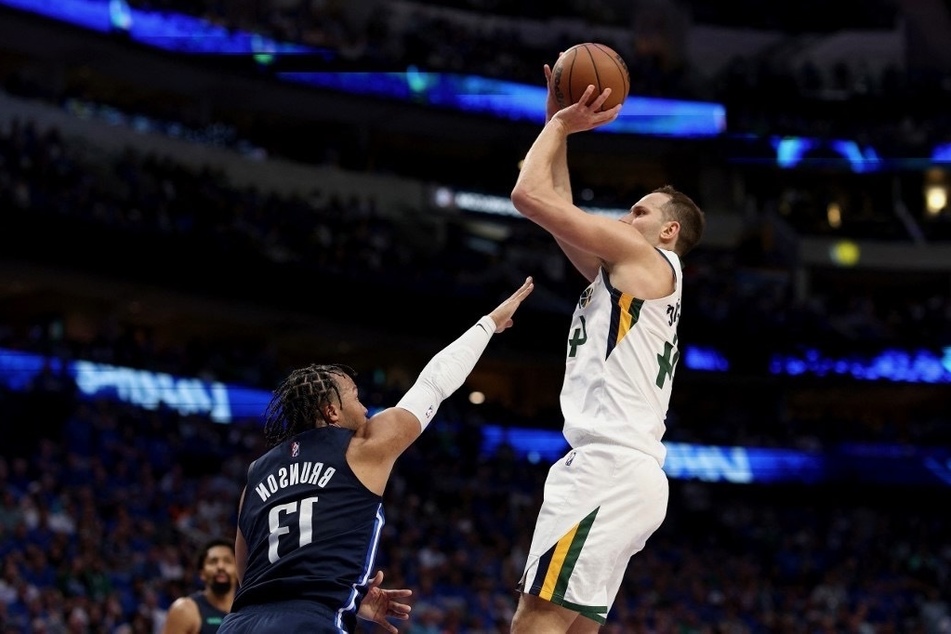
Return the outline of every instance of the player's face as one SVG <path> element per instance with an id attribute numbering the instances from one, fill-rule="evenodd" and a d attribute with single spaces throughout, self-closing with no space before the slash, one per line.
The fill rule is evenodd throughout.
<path id="1" fill-rule="evenodd" d="M 669 195 L 657 192 L 653 192 L 645 196 L 632 206 L 628 214 L 619 220 L 634 227 L 651 243 L 656 246 L 660 243 L 660 233 L 667 221 L 662 207 L 671 199 Z"/>
<path id="2" fill-rule="evenodd" d="M 233 551 L 225 546 L 212 546 L 206 555 L 201 573 L 205 585 L 217 594 L 225 594 L 236 588 L 237 582 L 236 561 Z"/>
<path id="3" fill-rule="evenodd" d="M 342 427 L 356 430 L 365 424 L 367 420 L 368 410 L 360 401 L 358 389 L 353 380 L 349 377 L 342 377 L 339 383 L 341 402 L 340 406 L 341 412 L 340 420 L 337 424 Z"/>

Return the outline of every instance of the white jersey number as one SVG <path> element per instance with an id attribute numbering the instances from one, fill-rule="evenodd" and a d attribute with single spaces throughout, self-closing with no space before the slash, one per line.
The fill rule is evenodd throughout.
<path id="1" fill-rule="evenodd" d="M 288 535 L 293 531 L 297 533 L 298 547 L 302 547 L 311 543 L 313 536 L 313 508 L 318 500 L 317 495 L 300 500 L 299 507 L 297 501 L 275 506 L 270 509 L 268 516 L 269 525 L 268 556 L 270 563 L 275 563 L 280 559 L 279 550 L 279 540 L 282 535 Z M 281 523 L 282 515 L 286 515 L 288 519 L 286 524 Z M 297 514 L 297 523 L 293 522 L 292 514 Z"/>

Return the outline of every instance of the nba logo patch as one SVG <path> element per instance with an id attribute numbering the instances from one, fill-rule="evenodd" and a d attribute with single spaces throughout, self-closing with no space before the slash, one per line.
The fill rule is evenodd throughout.
<path id="1" fill-rule="evenodd" d="M 291 446 L 291 457 L 294 458 L 299 457 L 300 445 L 298 441 L 294 441 Z"/>
<path id="2" fill-rule="evenodd" d="M 566 466 L 571 466 L 576 454 L 576 451 L 572 451 L 567 457 L 565 463 Z"/>

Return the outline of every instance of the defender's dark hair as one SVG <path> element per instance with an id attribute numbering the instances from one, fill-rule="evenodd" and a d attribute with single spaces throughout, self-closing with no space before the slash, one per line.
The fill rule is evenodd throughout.
<path id="1" fill-rule="evenodd" d="M 314 428 L 320 420 L 324 422 L 322 410 L 324 406 L 333 402 L 342 403 L 337 378 L 345 376 L 352 378 L 356 376 L 355 371 L 347 366 L 339 364 L 311 365 L 292 371 L 274 392 L 266 410 L 264 432 L 266 445 L 270 448 L 275 446 L 295 435 Z"/>
<path id="2" fill-rule="evenodd" d="M 669 185 L 664 185 L 654 190 L 654 192 L 670 195 L 670 200 L 664 205 L 663 210 L 671 220 L 676 220 L 680 225 L 680 229 L 675 250 L 681 258 L 695 247 L 702 237 L 705 227 L 705 215 L 698 205 L 688 196 Z"/>
<path id="3" fill-rule="evenodd" d="M 200 571 L 203 567 L 211 549 L 215 547 L 222 546 L 226 547 L 234 554 L 235 544 L 233 540 L 229 540 L 222 537 L 216 537 L 218 538 L 213 538 L 206 542 L 198 553 L 196 560 L 196 569 Z"/>

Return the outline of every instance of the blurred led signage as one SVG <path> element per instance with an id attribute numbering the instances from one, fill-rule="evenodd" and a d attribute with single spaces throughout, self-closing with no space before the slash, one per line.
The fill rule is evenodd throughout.
<path id="1" fill-rule="evenodd" d="M 664 469 L 671 478 L 740 484 L 787 482 L 814 483 L 832 479 L 857 477 L 865 481 L 890 483 L 951 485 L 951 449 L 925 449 L 902 445 L 841 445 L 826 453 L 809 452 L 789 449 L 706 445 L 688 443 L 666 442 L 667 454 Z M 0 386 L 13 391 L 26 391 L 44 371 L 74 380 L 80 399 L 112 399 L 149 410 L 165 407 L 182 416 L 204 416 L 215 422 L 225 424 L 237 421 L 260 421 L 271 396 L 270 391 L 83 360 L 68 361 L 29 352 L 0 349 Z M 481 426 L 483 437 L 481 450 L 490 456 L 506 447 L 517 456 L 535 463 L 556 461 L 567 452 L 568 446 L 560 430 L 516 427 L 487 424 Z"/>
<path id="2" fill-rule="evenodd" d="M 544 123 L 546 92 L 544 87 L 471 75 L 416 71 L 411 69 L 405 72 L 281 72 L 276 74 L 283 79 L 348 93 L 363 94 L 479 114 L 488 114 L 502 119 Z M 715 137 L 726 131 L 726 113 L 723 104 L 629 96 L 617 120 L 595 131 L 686 138 Z"/>

